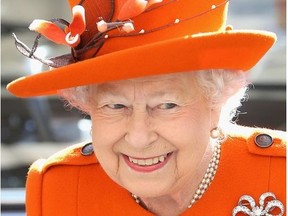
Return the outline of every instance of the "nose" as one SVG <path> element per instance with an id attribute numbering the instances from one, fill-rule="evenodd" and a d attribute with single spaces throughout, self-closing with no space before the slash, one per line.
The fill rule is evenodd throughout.
<path id="1" fill-rule="evenodd" d="M 152 122 L 151 117 L 147 111 L 133 111 L 132 115 L 129 116 L 127 122 L 127 130 L 125 136 L 125 140 L 132 146 L 136 148 L 146 148 L 150 145 L 157 140 L 158 136 L 157 132 L 156 132 Z"/>

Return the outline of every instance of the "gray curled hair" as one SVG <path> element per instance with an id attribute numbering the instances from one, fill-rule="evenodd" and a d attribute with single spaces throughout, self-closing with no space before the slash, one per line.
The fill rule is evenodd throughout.
<path id="1" fill-rule="evenodd" d="M 195 74 L 195 78 L 203 92 L 203 95 L 209 100 L 211 100 L 212 108 L 220 107 L 221 105 L 222 109 L 220 117 L 219 125 L 224 125 L 230 122 L 237 114 L 237 108 L 240 107 L 242 102 L 246 99 L 245 94 L 248 88 L 247 84 L 248 86 L 246 74 L 241 71 L 217 69 L 218 70 L 208 70 L 194 71 L 190 73 Z M 90 85 L 87 85 L 60 90 L 58 93 L 64 100 L 67 108 L 76 108 L 80 110 L 85 113 L 90 114 L 91 105 L 90 100 L 91 102 L 90 93 L 91 89 Z"/>
<path id="2" fill-rule="evenodd" d="M 219 122 L 219 126 L 223 128 L 228 127 L 230 123 L 235 123 L 237 120 L 239 114 L 238 109 L 242 104 L 244 102 L 248 99 L 247 92 L 248 91 L 250 82 L 248 82 L 247 73 L 239 70 L 230 70 L 219 69 L 215 70 L 197 71 L 196 74 L 196 79 L 206 98 L 211 101 L 211 109 L 215 108 L 220 107 L 221 111 Z M 234 119 L 234 121 L 231 120 Z"/>

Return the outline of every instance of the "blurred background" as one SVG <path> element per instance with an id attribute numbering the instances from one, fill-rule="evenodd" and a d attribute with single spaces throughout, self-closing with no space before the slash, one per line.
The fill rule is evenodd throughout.
<path id="1" fill-rule="evenodd" d="M 48 20 L 52 18 L 63 18 L 70 21 L 70 10 L 65 0 L 1 0 L 1 7 L 1 111 L 1 181 L 2 215 L 24 215 L 24 190 L 26 174 L 29 166 L 33 161 L 39 158 L 46 158 L 55 152 L 69 145 L 82 141 L 89 140 L 90 124 L 89 116 L 84 115 L 76 110 L 67 110 L 57 96 L 26 99 L 15 98 L 6 91 L 5 86 L 11 81 L 21 76 L 38 72 L 44 70 L 42 64 L 26 58 L 16 51 L 12 36 L 13 32 L 24 42 L 31 47 L 35 38 L 36 34 L 28 30 L 28 26 L 35 18 L 39 18 Z M 231 0 L 230 5 L 227 24 L 231 24 L 236 29 L 258 29 L 272 31 L 276 33 L 278 37 L 277 43 L 271 50 L 250 72 L 251 80 L 254 84 L 249 92 L 249 99 L 241 108 L 238 123 L 242 125 L 264 127 L 282 130 L 286 130 L 286 26 L 286 0 Z M 39 50 L 43 56 L 56 56 L 70 51 L 63 46 L 54 46 L 42 37 Z"/>

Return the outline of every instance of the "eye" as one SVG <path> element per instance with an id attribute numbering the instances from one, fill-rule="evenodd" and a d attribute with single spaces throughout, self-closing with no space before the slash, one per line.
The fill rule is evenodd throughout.
<path id="1" fill-rule="evenodd" d="M 172 109 L 178 106 L 177 104 L 173 103 L 163 103 L 157 106 L 159 109 L 167 110 Z"/>
<path id="2" fill-rule="evenodd" d="M 125 108 L 126 106 L 122 104 L 109 104 L 105 106 L 108 107 L 108 108 L 117 110 Z"/>

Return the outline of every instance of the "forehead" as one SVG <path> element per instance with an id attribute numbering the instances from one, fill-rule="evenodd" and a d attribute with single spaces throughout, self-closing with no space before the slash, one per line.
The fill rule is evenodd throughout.
<path id="1" fill-rule="evenodd" d="M 177 74 L 163 75 L 159 76 L 155 76 L 140 78 L 126 80 L 99 84 L 94 86 L 95 90 L 97 89 L 97 93 L 114 92 L 119 93 L 125 90 L 125 89 L 130 90 L 137 88 L 147 92 L 152 92 L 159 91 L 167 93 L 171 92 L 184 91 L 189 90 L 187 89 L 195 88 L 195 81 L 194 76 L 190 73 L 179 73 Z"/>

